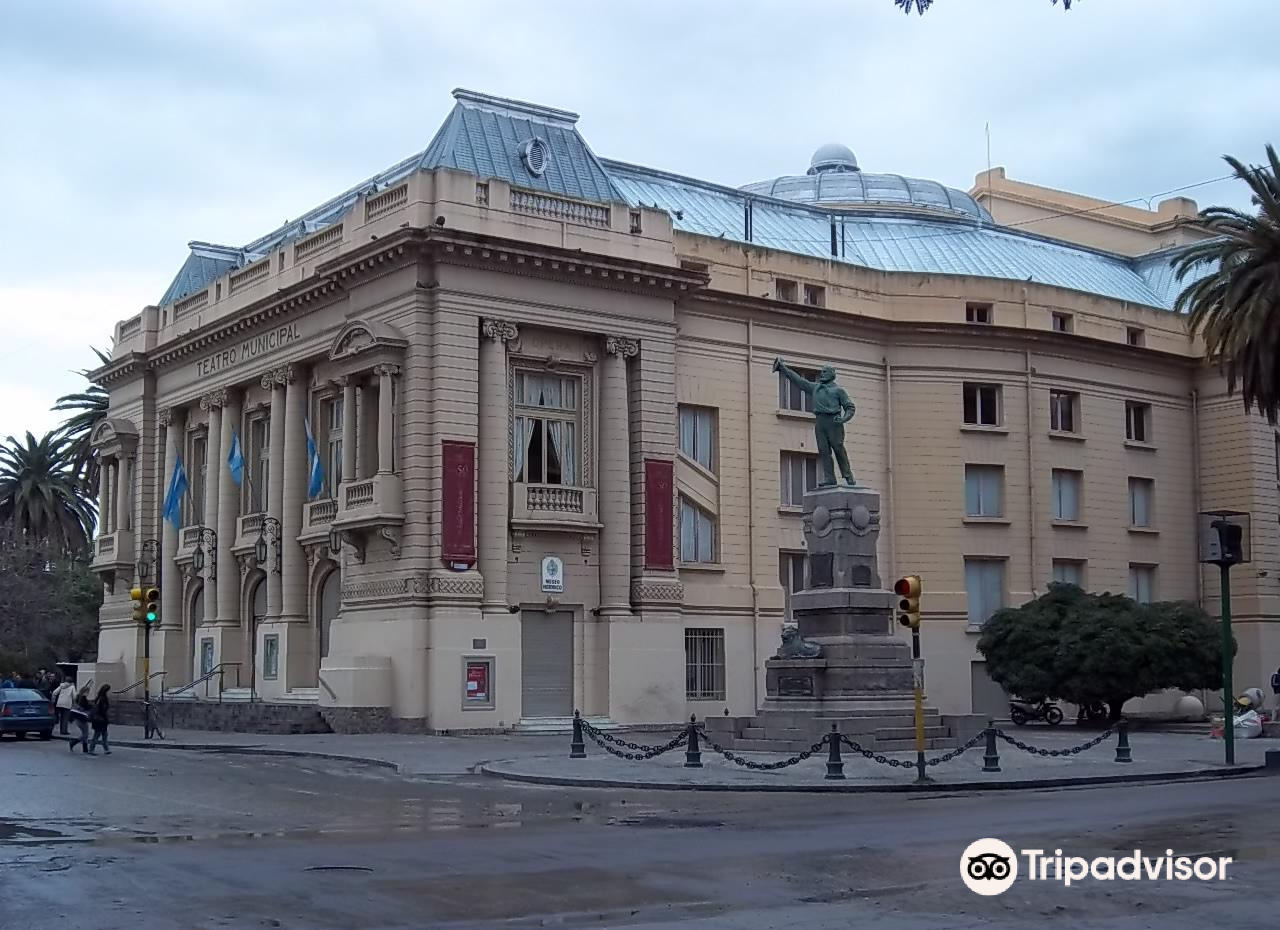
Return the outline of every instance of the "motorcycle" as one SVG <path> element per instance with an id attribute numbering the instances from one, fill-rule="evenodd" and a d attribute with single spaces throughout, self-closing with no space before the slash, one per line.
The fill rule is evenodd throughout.
<path id="1" fill-rule="evenodd" d="M 1010 701 L 1010 719 L 1015 725 L 1022 726 L 1032 720 L 1043 720 L 1052 726 L 1056 726 L 1062 722 L 1063 714 L 1060 708 L 1050 700 L 1043 700 L 1039 702 L 1019 701 Z"/>

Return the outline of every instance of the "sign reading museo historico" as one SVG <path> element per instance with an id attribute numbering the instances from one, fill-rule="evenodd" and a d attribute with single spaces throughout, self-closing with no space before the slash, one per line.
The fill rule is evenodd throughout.
<path id="1" fill-rule="evenodd" d="M 297 323 L 290 323 L 260 335 L 249 337 L 240 343 L 200 359 L 195 364 L 197 377 L 207 377 L 230 367 L 272 352 L 296 341 L 302 337 Z"/>

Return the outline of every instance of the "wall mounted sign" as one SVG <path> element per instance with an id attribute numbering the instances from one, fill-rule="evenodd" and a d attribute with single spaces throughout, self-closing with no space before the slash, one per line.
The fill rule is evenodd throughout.
<path id="1" fill-rule="evenodd" d="M 239 343 L 205 357 L 195 362 L 196 374 L 197 378 L 205 378 L 238 364 L 260 357 L 292 343 L 301 338 L 299 325 L 295 322 L 277 328 L 263 334 L 250 337 Z"/>
<path id="2" fill-rule="evenodd" d="M 474 564 L 476 557 L 474 526 L 475 520 L 475 447 L 473 443 L 454 441 L 442 441 L 443 478 L 442 513 L 443 559 L 454 570 L 464 570 Z"/>
<path id="3" fill-rule="evenodd" d="M 547 556 L 542 559 L 541 568 L 541 591 L 549 594 L 559 594 L 564 593 L 564 566 L 561 558 L 554 556 Z"/>
<path id="4" fill-rule="evenodd" d="M 670 460 L 645 459 L 645 568 L 671 571 L 674 567 L 673 503 L 673 464 Z"/>
<path id="5" fill-rule="evenodd" d="M 466 665 L 465 692 L 465 702 L 472 704 L 487 704 L 491 702 L 490 684 L 491 660 L 469 660 Z"/>

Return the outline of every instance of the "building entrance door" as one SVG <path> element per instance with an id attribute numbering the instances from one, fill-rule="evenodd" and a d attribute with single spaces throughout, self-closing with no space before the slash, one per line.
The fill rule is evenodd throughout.
<path id="1" fill-rule="evenodd" d="M 521 623 L 522 670 L 522 717 L 569 717 L 573 710 L 573 616 L 571 612 L 523 611 Z"/>
<path id="2" fill-rule="evenodd" d="M 1008 717 L 1008 696 L 1004 689 L 987 675 L 985 662 L 977 661 L 971 663 L 971 676 L 972 712 L 992 718 L 1001 719 Z"/>

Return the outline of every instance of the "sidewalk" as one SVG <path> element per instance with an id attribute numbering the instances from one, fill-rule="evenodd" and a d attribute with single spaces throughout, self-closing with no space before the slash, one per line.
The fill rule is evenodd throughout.
<path id="1" fill-rule="evenodd" d="M 112 726 L 112 745 L 159 751 L 199 751 L 338 760 L 386 768 L 408 776 L 457 775 L 479 772 L 513 781 L 584 787 L 622 787 L 696 790 L 801 791 L 912 791 L 916 769 L 880 765 L 847 749 L 843 750 L 845 780 L 826 781 L 826 750 L 792 767 L 765 773 L 730 763 L 704 744 L 701 769 L 686 769 L 683 746 L 647 762 L 614 758 L 588 740 L 586 759 L 569 759 L 569 735 L 426 736 L 387 734 L 349 735 L 327 734 L 271 735 L 183 730 L 166 732 L 166 740 L 144 741 L 140 727 Z M 1262 768 L 1267 749 L 1280 749 L 1280 742 L 1264 739 L 1236 741 L 1236 767 L 1224 766 L 1222 741 L 1195 734 L 1138 731 L 1130 735 L 1133 763 L 1115 763 L 1115 737 L 1077 755 L 1053 758 L 1030 754 L 999 740 L 1000 773 L 982 773 L 984 749 L 982 743 L 955 759 L 927 770 L 937 788 L 951 789 L 1040 787 L 1132 781 L 1155 781 L 1249 774 Z M 1047 749 L 1062 749 L 1080 744 L 1096 735 L 1092 730 L 1029 728 L 1007 730 L 1029 745 Z M 629 733 L 624 737 L 640 745 L 660 745 L 667 734 Z M 766 763 L 786 758 L 776 754 L 742 753 L 743 758 Z M 893 752 L 885 756 L 915 763 L 915 753 Z"/>

